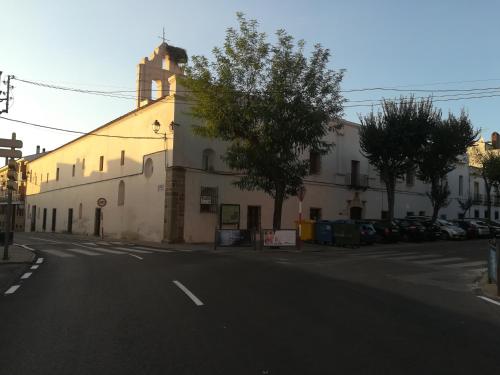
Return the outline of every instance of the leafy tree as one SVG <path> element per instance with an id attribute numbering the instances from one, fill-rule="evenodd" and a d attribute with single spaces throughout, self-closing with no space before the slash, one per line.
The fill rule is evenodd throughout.
<path id="1" fill-rule="evenodd" d="M 379 172 L 380 176 L 386 187 L 388 202 L 388 211 L 389 219 L 394 218 L 394 206 L 396 183 L 398 178 L 402 178 L 407 172 L 413 168 L 431 129 L 439 118 L 439 113 L 433 108 L 431 99 L 416 100 L 412 97 L 402 97 L 398 100 L 382 100 L 382 112 L 376 113 L 372 112 L 365 116 L 360 116 L 361 127 L 359 132 L 360 136 L 360 146 L 363 154 Z"/>
<path id="2" fill-rule="evenodd" d="M 462 210 L 462 214 L 465 218 L 467 216 L 467 212 L 469 211 L 473 204 L 473 200 L 471 196 L 468 196 L 466 199 L 462 200 L 458 198 L 457 199 L 459 205 Z"/>
<path id="3" fill-rule="evenodd" d="M 449 202 L 448 198 L 450 194 L 445 177 L 450 172 L 455 169 L 460 157 L 466 153 L 468 148 L 476 142 L 479 132 L 475 131 L 467 114 L 463 110 L 458 118 L 450 113 L 447 119 L 441 121 L 441 115 L 438 116 L 437 120 L 429 130 L 428 138 L 424 144 L 417 160 L 418 176 L 421 180 L 431 185 L 430 192 L 427 194 L 431 201 L 433 208 L 432 221 L 436 220 L 440 209 L 447 206 Z"/>
<path id="4" fill-rule="evenodd" d="M 202 120 L 200 125 L 194 128 L 195 133 L 201 136 L 221 139 L 229 143 L 224 159 L 228 166 L 244 173 L 235 184 L 242 190 L 263 190 L 274 199 L 273 229 L 281 228 L 282 205 L 285 199 L 296 194 L 309 170 L 309 160 L 303 156 L 308 152 L 323 155 L 330 151 L 333 145 L 325 141 L 325 137 L 332 129 L 332 122 L 341 116 L 343 99 L 340 93 L 340 84 L 344 71 L 332 71 L 327 66 L 330 56 L 330 51 L 316 44 L 309 59 L 304 56 L 305 43 L 301 41 L 295 43 L 293 37 L 283 30 L 276 31 L 277 40 L 274 45 L 267 42 L 265 34 L 257 31 L 258 23 L 254 20 L 247 20 L 242 13 L 238 13 L 239 30 L 228 28 L 224 45 L 213 49 L 214 60 L 210 62 L 205 56 L 194 56 L 183 83 L 192 101 L 191 114 Z"/>
<path id="5" fill-rule="evenodd" d="M 485 187 L 486 197 L 486 201 L 488 220 L 491 220 L 491 190 L 493 186 L 500 186 L 500 154 L 491 150 L 487 150 L 483 153 L 481 153 L 476 150 L 475 156 L 475 160 L 477 167 L 477 172 L 483 179 Z"/>

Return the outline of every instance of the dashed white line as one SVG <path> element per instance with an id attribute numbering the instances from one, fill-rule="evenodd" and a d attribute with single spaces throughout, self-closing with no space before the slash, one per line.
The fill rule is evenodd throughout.
<path id="1" fill-rule="evenodd" d="M 186 288 L 183 284 L 176 280 L 173 280 L 173 283 L 183 291 L 197 306 L 201 306 L 204 305 L 202 301 L 198 299 L 195 295 Z"/>
<path id="2" fill-rule="evenodd" d="M 35 270 L 39 268 L 39 265 L 32 265 L 30 268 L 30 269 Z"/>
<path id="3" fill-rule="evenodd" d="M 44 259 L 44 258 L 41 257 L 37 259 L 36 263 L 39 264 L 43 263 Z"/>
<path id="4" fill-rule="evenodd" d="M 21 286 L 19 285 L 14 285 L 10 287 L 4 294 L 12 294 Z"/>
<path id="5" fill-rule="evenodd" d="M 21 279 L 28 279 L 32 274 L 32 272 L 28 272 L 24 273 L 21 277 Z"/>
<path id="6" fill-rule="evenodd" d="M 486 301 L 494 304 L 500 306 L 500 302 L 494 300 L 483 296 L 478 296 L 478 298 L 479 298 Z"/>
<path id="7" fill-rule="evenodd" d="M 129 253 L 127 254 L 138 259 L 143 260 L 143 258 L 134 254 L 131 254 Z"/>
<path id="8" fill-rule="evenodd" d="M 456 257 L 451 257 L 449 258 L 445 258 L 433 260 L 417 261 L 412 262 L 418 264 L 430 265 L 449 262 L 462 261 L 466 259 L 462 258 Z"/>

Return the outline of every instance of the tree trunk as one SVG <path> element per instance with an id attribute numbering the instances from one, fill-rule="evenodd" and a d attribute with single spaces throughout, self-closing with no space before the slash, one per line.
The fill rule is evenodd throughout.
<path id="1" fill-rule="evenodd" d="M 283 189 L 279 188 L 278 188 L 275 195 L 274 199 L 274 203 L 273 224 L 273 230 L 277 230 L 281 229 L 282 205 L 283 207 L 284 196 Z"/>
<path id="2" fill-rule="evenodd" d="M 491 184 L 487 183 L 485 179 L 486 202 L 487 210 L 487 219 L 490 220 L 491 220 Z"/>
<path id="3" fill-rule="evenodd" d="M 431 197 L 431 203 L 433 207 L 432 222 L 433 224 L 436 220 L 438 215 L 438 213 L 441 207 L 441 203 L 436 200 L 435 198 Z M 431 194 L 432 196 L 432 191 L 437 192 L 439 187 L 439 181 L 435 179 L 434 178 L 431 182 Z"/>
<path id="4" fill-rule="evenodd" d="M 389 182 L 389 180 L 385 182 L 386 184 L 387 195 L 388 207 L 388 218 L 391 222 L 394 218 L 395 196 L 395 185 L 396 183 L 394 178 L 392 178 Z"/>

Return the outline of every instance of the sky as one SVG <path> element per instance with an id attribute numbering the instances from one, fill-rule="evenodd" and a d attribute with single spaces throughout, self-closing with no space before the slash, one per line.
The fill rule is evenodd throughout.
<path id="1" fill-rule="evenodd" d="M 84 1 L 32 0 L 0 0 L 1 29 L 0 38 L 0 69 L 3 81 L 9 73 L 21 79 L 91 90 L 135 90 L 136 65 L 159 45 L 163 27 L 169 44 L 185 48 L 189 55 L 204 55 L 210 58 L 213 47 L 222 45 L 227 27 L 236 26 L 236 12 L 241 11 L 249 18 L 257 20 L 272 43 L 276 29 L 285 29 L 297 39 L 304 39 L 309 46 L 319 43 L 331 51 L 330 69 L 346 69 L 342 90 L 382 87 L 409 91 L 377 91 L 345 92 L 346 106 L 366 104 L 352 101 L 392 98 L 413 92 L 417 96 L 424 96 L 432 93 L 413 90 L 461 90 L 493 88 L 488 95 L 483 91 L 433 91 L 434 99 L 461 98 L 465 92 L 472 96 L 500 95 L 500 51 L 498 40 L 500 33 L 500 0 L 467 1 L 461 0 L 394 0 L 224 1 L 170 1 L 88 0 Z M 66 92 L 13 81 L 12 100 L 9 113 L 0 115 L 0 138 L 10 138 L 13 131 L 24 142 L 23 155 L 34 154 L 36 145 L 51 150 L 77 137 L 57 131 L 40 129 L 7 121 L 2 117 L 73 130 L 90 131 L 136 108 L 134 100 Z M 492 131 L 500 131 L 497 113 L 500 106 L 500 96 L 462 100 L 434 102 L 445 113 L 459 113 L 462 108 L 467 111 L 475 127 L 481 129 L 488 140 Z M 345 107 L 344 118 L 359 123 L 359 116 L 371 111 L 370 105 L 361 107 Z"/>

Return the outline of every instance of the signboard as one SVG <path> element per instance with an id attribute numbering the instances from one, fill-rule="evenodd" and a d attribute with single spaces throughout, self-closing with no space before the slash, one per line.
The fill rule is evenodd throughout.
<path id="1" fill-rule="evenodd" d="M 296 246 L 297 233 L 296 230 L 263 230 L 263 247 L 276 246 Z"/>
<path id="2" fill-rule="evenodd" d="M 249 230 L 229 229 L 220 229 L 216 230 L 215 247 L 219 246 L 223 247 L 224 246 L 253 246 L 252 238 L 251 234 Z"/>
<path id="3" fill-rule="evenodd" d="M 229 204 L 221 204 L 220 211 L 220 219 L 221 225 L 228 224 L 235 224 L 239 225 L 240 221 L 240 207 L 239 205 Z"/>
<path id="4" fill-rule="evenodd" d="M 0 138 L 0 147 L 15 148 L 22 148 L 23 146 L 23 145 L 22 141 L 14 139 L 8 139 Z"/>
<path id="5" fill-rule="evenodd" d="M 22 156 L 22 152 L 19 150 L 4 149 L 0 149 L 0 157 L 15 158 L 21 158 Z"/>
<path id="6" fill-rule="evenodd" d="M 102 208 L 102 207 L 106 206 L 107 202 L 105 198 L 99 198 L 97 201 L 97 206 Z"/>

